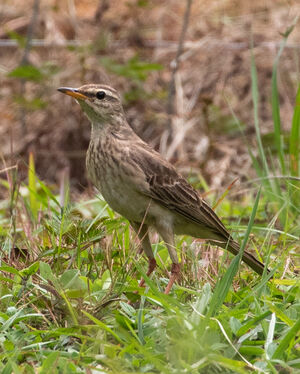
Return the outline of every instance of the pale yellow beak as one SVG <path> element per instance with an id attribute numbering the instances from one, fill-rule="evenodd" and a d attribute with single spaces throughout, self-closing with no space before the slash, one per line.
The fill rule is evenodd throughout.
<path id="1" fill-rule="evenodd" d="M 68 87 L 61 87 L 57 89 L 59 90 L 58 91 L 70 96 L 74 97 L 76 99 L 86 100 L 88 97 L 83 94 L 79 92 L 78 91 L 77 89 Z"/>

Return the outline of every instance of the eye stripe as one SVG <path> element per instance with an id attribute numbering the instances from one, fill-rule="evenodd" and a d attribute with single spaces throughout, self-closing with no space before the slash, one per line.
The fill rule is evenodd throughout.
<path id="1" fill-rule="evenodd" d="M 113 96 L 106 94 L 105 100 L 106 99 L 107 99 L 111 101 L 119 101 L 119 99 Z"/>
<path id="2" fill-rule="evenodd" d="M 117 100 L 119 99 L 118 96 L 115 95 L 109 90 L 104 89 L 100 88 L 100 89 L 96 91 L 96 89 L 93 94 L 94 95 L 98 94 L 97 93 L 97 92 L 102 91 L 106 94 L 106 98 L 116 99 Z"/>
<path id="3" fill-rule="evenodd" d="M 120 98 L 117 92 L 113 89 L 107 86 L 103 85 L 96 85 L 92 84 L 90 85 L 85 85 L 79 88 L 78 87 L 78 92 L 83 94 L 88 97 L 93 98 L 97 97 L 96 96 L 97 92 L 101 91 L 105 92 L 106 95 L 105 100 L 116 101 L 120 101 Z"/>
<path id="4" fill-rule="evenodd" d="M 110 91 L 102 90 L 105 94 L 105 98 L 103 99 L 108 100 L 115 101 L 119 101 L 119 98 L 113 95 L 112 95 Z M 97 92 L 100 92 L 98 91 L 94 92 L 93 92 L 91 96 L 93 97 L 97 97 Z"/>

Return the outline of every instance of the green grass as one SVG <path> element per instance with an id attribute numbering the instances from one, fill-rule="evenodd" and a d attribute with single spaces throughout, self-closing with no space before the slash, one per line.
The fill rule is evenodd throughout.
<path id="1" fill-rule="evenodd" d="M 300 170 L 299 162 L 300 94 L 298 90 L 290 134 L 282 134 L 277 86 L 277 67 L 282 49 L 274 63 L 272 86 L 272 103 L 274 122 L 274 144 L 272 158 L 261 142 L 258 106 L 259 98 L 255 64 L 252 58 L 252 90 L 254 106 L 254 118 L 258 149 L 249 149 L 258 178 L 249 182 L 248 192 L 236 200 L 229 189 L 210 203 L 221 201 L 217 211 L 242 245 L 241 252 L 248 246 L 272 271 L 260 277 L 240 262 L 241 253 L 236 257 L 187 237 L 177 237 L 178 252 L 183 265 L 181 279 L 168 296 L 162 294 L 166 285 L 170 263 L 165 245 L 161 241 L 152 245 L 159 267 L 151 278 L 144 276 L 148 261 L 138 252 L 138 243 L 126 220 L 115 215 L 100 196 L 79 201 L 70 200 L 67 180 L 60 187 L 60 193 L 56 194 L 36 176 L 33 155 L 29 157 L 28 183 L 19 183 L 16 170 L 8 168 L 6 177 L 0 180 L 3 199 L 0 203 L 0 244 L 1 252 L 0 275 L 0 371 L 5 374 L 33 373 L 246 373 L 250 371 L 265 373 L 292 373 L 300 371 L 300 284 L 295 273 L 299 259 L 300 216 L 299 212 Z M 146 287 L 141 289 L 137 286 L 141 276 L 146 277 Z M 283 135 L 288 135 L 289 146 L 285 148 L 282 142 Z"/>
<path id="2" fill-rule="evenodd" d="M 242 249 L 249 239 L 251 245 L 276 273 L 274 280 L 268 282 L 268 274 L 260 278 L 244 265 L 240 265 L 240 258 L 194 242 L 190 237 L 178 238 L 178 251 L 184 264 L 180 284 L 175 285 L 169 297 L 162 293 L 167 281 L 166 267 L 171 265 L 163 242 L 152 245 L 160 266 L 151 279 L 146 278 L 146 289 L 138 289 L 138 281 L 146 269 L 146 259 L 137 252 L 138 244 L 126 220 L 115 216 L 100 197 L 69 203 L 67 191 L 63 196 L 56 196 L 36 177 L 32 155 L 30 155 L 28 185 L 16 185 L 17 178 L 12 176 L 1 182 L 7 192 L 7 199 L 1 202 L 0 211 L 2 259 L 1 263 L 0 366 L 1 373 L 55 373 L 100 372 L 125 373 L 136 372 L 159 373 L 246 373 L 251 369 L 262 373 L 293 372 L 300 369 L 299 342 L 300 286 L 292 270 L 299 254 L 299 219 L 293 230 L 286 232 L 275 227 L 277 220 L 264 210 L 269 194 L 264 191 L 256 195 L 250 193 L 237 203 L 225 198 L 218 213 L 225 217 L 232 214 L 251 218 L 245 232 L 240 224 L 233 225 L 240 240 L 244 239 Z M 209 258 L 209 265 L 204 263 L 203 250 Z M 248 238 L 251 230 L 256 236 Z M 255 219 L 262 224 L 254 226 Z M 68 191 L 62 185 L 61 190 Z"/>

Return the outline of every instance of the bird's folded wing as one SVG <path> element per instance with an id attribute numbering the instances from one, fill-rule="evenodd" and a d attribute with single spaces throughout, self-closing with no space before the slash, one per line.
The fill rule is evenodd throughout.
<path id="1" fill-rule="evenodd" d="M 202 226 L 207 226 L 217 233 L 222 235 L 226 238 L 230 237 L 228 232 L 218 217 L 205 201 L 199 195 L 195 189 L 181 176 L 177 172 L 173 166 L 166 161 L 157 153 L 147 146 L 139 147 L 138 152 L 133 149 L 131 153 L 130 158 L 136 163 L 136 167 L 142 171 L 145 176 L 147 188 L 140 192 L 150 197 L 157 202 L 169 209 L 174 211 L 188 219 Z"/>

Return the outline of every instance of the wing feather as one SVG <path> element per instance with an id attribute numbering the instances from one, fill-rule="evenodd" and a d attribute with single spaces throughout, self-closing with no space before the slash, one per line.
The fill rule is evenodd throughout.
<path id="1" fill-rule="evenodd" d="M 176 212 L 189 220 L 202 226 L 206 226 L 215 232 L 227 239 L 231 238 L 227 230 L 218 217 L 205 201 L 201 198 L 196 190 L 177 172 L 175 168 L 161 157 L 158 153 L 154 151 L 144 143 L 142 147 L 138 147 L 138 150 L 134 149 L 131 152 L 130 157 L 144 173 L 149 189 L 142 192 L 157 202 L 171 210 Z"/>

